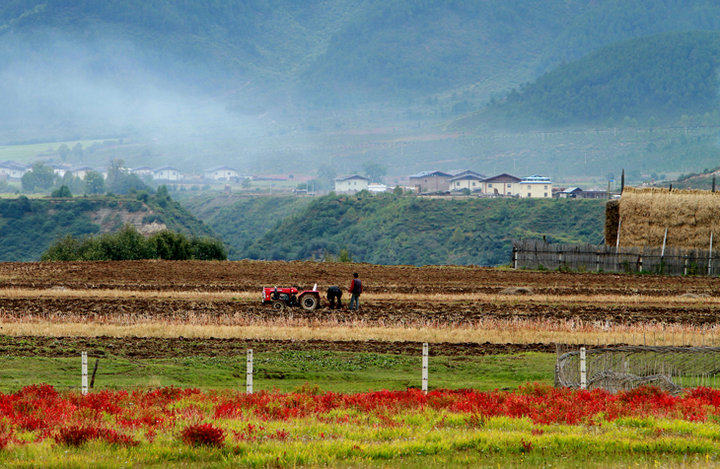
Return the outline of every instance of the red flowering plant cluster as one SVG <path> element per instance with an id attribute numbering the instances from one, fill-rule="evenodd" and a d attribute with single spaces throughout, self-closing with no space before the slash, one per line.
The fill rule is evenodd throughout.
<path id="1" fill-rule="evenodd" d="M 201 392 L 195 389 L 167 388 L 133 391 L 98 391 L 84 396 L 76 392 L 59 392 L 47 385 L 28 386 L 13 394 L 0 394 L 0 449 L 13 445 L 49 439 L 59 445 L 76 446 L 95 440 L 115 445 L 131 446 L 153 441 L 158 434 L 164 432 L 191 446 L 223 447 L 227 439 L 238 442 L 293 439 L 291 432 L 273 425 L 266 428 L 265 422 L 284 422 L 302 418 L 352 423 L 357 416 L 370 416 L 384 426 L 393 426 L 395 417 L 429 410 L 467 414 L 468 425 L 481 426 L 486 419 L 497 416 L 528 419 L 537 424 L 593 424 L 600 420 L 609 421 L 624 417 L 652 417 L 701 421 L 720 414 L 720 390 L 697 388 L 677 397 L 654 388 L 644 388 L 613 394 L 602 390 L 580 391 L 535 384 L 512 391 L 438 390 L 427 393 L 414 389 L 347 394 L 328 392 L 261 392 L 254 394 L 235 392 Z"/>

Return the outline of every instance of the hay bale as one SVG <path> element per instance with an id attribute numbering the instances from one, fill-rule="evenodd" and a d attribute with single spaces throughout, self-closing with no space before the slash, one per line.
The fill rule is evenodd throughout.
<path id="1" fill-rule="evenodd" d="M 620 246 L 627 247 L 662 246 L 665 229 L 668 228 L 667 247 L 694 249 L 708 249 L 711 231 L 713 235 L 713 249 L 720 245 L 720 192 L 692 190 L 672 190 L 653 188 L 640 189 L 632 188 L 625 188 L 619 206 L 619 216 L 621 220 L 620 235 Z M 606 232 L 613 221 L 606 218 Z M 605 235 L 608 242 L 613 242 Z M 610 216 L 606 210 L 606 217 Z"/>
<path id="2" fill-rule="evenodd" d="M 508 287 L 501 291 L 499 294 L 506 295 L 529 295 L 533 293 L 532 289 L 528 287 Z"/>
<path id="3" fill-rule="evenodd" d="M 605 225 L 604 232 L 605 244 L 614 246 L 616 242 L 618 228 L 620 199 L 613 199 L 615 200 L 610 200 L 606 203 L 605 214 Z"/>

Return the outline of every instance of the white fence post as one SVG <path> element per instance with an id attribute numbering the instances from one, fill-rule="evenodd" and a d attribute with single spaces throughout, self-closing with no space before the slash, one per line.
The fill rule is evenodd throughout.
<path id="1" fill-rule="evenodd" d="M 88 379 L 87 356 L 87 352 L 81 352 L 81 391 L 82 395 L 86 395 L 88 392 Z"/>
<path id="2" fill-rule="evenodd" d="M 249 349 L 247 352 L 247 356 L 246 379 L 246 390 L 247 394 L 253 394 L 253 350 Z"/>
<path id="3" fill-rule="evenodd" d="M 585 347 L 581 347 L 580 352 L 580 389 L 587 389 L 586 363 L 586 351 Z"/>
<path id="4" fill-rule="evenodd" d="M 422 391 L 427 393 L 428 389 L 428 343 L 423 343 L 422 368 Z"/>
<path id="5" fill-rule="evenodd" d="M 713 238 L 713 234 L 711 231 L 710 236 L 710 240 L 709 249 L 708 260 L 707 275 L 711 277 L 712 271 L 712 258 Z"/>

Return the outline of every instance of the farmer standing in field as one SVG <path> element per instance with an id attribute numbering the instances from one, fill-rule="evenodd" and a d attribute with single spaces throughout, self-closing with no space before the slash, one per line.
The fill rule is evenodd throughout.
<path id="1" fill-rule="evenodd" d="M 354 277 L 349 288 L 349 292 L 351 295 L 349 306 L 349 309 L 359 310 L 359 297 L 362 292 L 362 284 L 359 278 L 358 273 L 354 273 L 353 276 Z M 354 303 L 354 308 L 352 307 Z"/>

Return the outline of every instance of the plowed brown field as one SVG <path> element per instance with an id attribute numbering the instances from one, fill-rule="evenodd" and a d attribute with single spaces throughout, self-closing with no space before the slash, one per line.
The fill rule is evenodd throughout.
<path id="1" fill-rule="evenodd" d="M 720 282 L 717 278 L 697 277 L 667 277 L 644 275 L 593 274 L 502 270 L 472 267 L 436 266 L 383 266 L 364 264 L 263 261 L 214 262 L 196 261 L 125 261 L 116 262 L 0 263 L 0 287 L 50 288 L 62 286 L 73 289 L 173 290 L 182 291 L 250 291 L 259 293 L 262 286 L 297 284 L 309 288 L 316 282 L 321 288 L 336 284 L 343 286 L 349 284 L 353 272 L 358 271 L 368 292 L 457 294 L 462 293 L 498 293 L 508 287 L 531 287 L 535 294 L 552 295 L 596 295 L 605 294 L 671 296 L 686 293 L 720 295 Z"/>
<path id="2" fill-rule="evenodd" d="M 31 263 L 0 263 L 0 318 L 6 323 L 17 321 L 106 323 L 138 320 L 207 323 L 222 317 L 223 324 L 232 324 L 232 320 L 278 320 L 288 316 L 310 320 L 389 325 L 412 323 L 468 324 L 487 319 L 527 319 L 595 322 L 604 321 L 620 324 L 662 323 L 712 326 L 720 320 L 720 281 L 714 278 L 515 271 L 468 267 L 424 267 L 302 262 L 257 262 L 132 261 L 125 262 Z M 44 353 L 61 355 L 78 341 L 88 340 L 118 354 L 143 356 L 192 353 L 216 354 L 245 349 L 249 343 L 241 340 L 208 339 L 185 342 L 181 339 L 155 338 L 56 338 L 32 337 L 22 341 L 5 336 L 1 346 L 9 354 L 15 343 L 22 343 Z M 360 312 L 318 310 L 308 313 L 298 308 L 291 311 L 276 312 L 259 303 L 261 287 L 297 285 L 306 289 L 317 283 L 321 291 L 332 285 L 347 286 L 354 271 L 359 272 L 364 286 Z M 311 342 L 255 341 L 257 346 L 331 349 L 392 351 L 417 346 L 415 342 L 348 341 Z M 549 349 L 553 344 L 443 344 L 435 344 L 447 353 L 476 354 L 496 350 Z M 503 295 L 503 290 L 521 287 L 530 291 L 524 295 Z"/>

